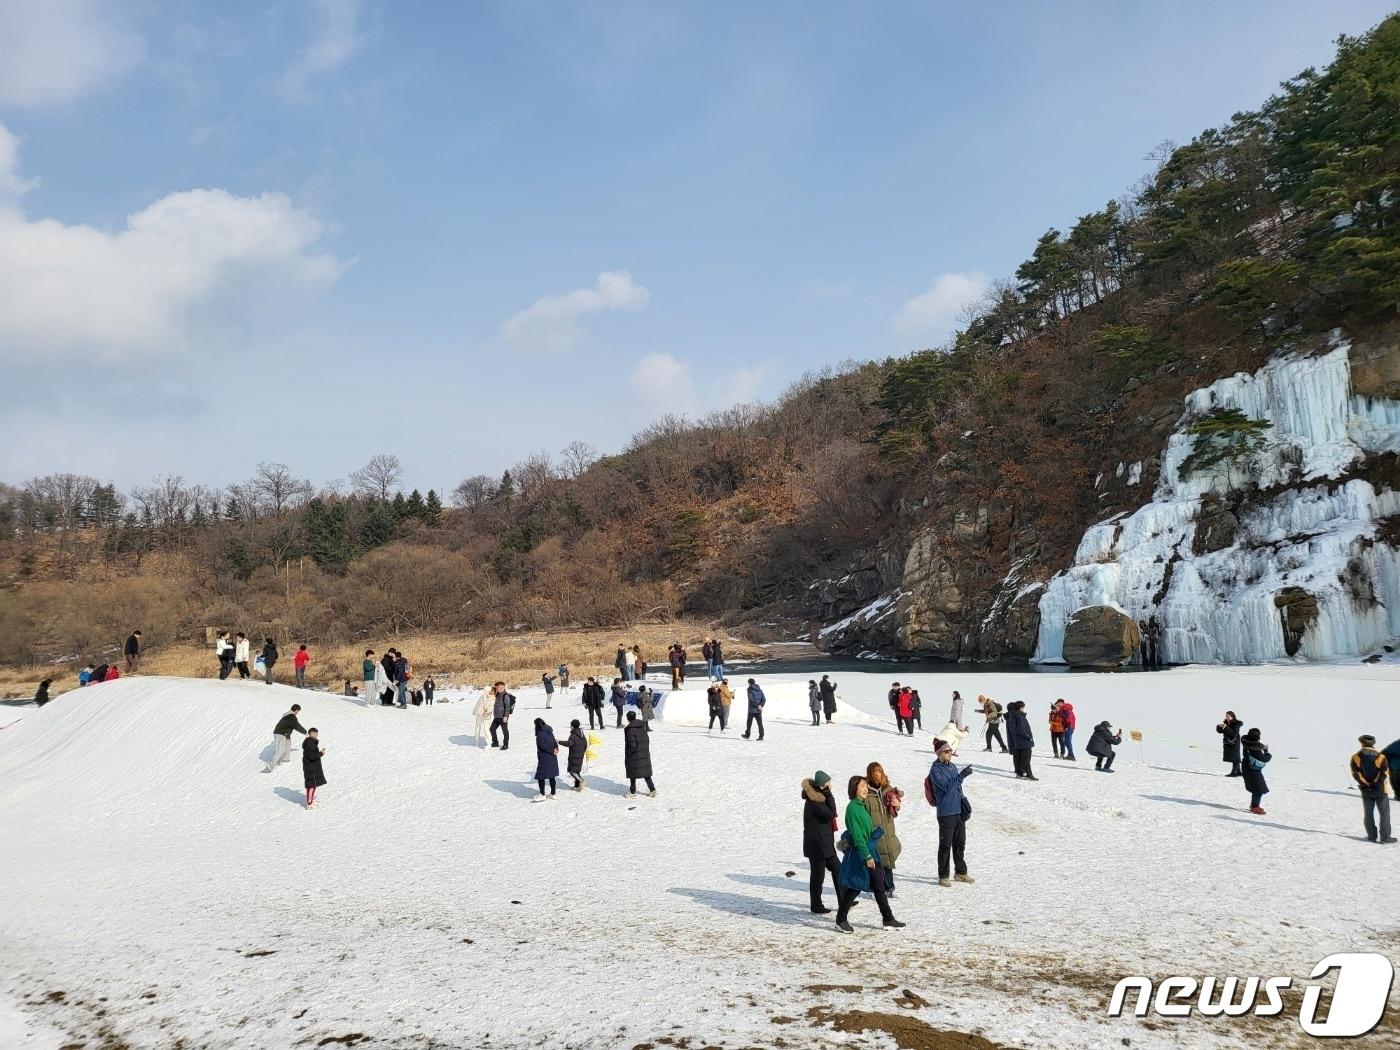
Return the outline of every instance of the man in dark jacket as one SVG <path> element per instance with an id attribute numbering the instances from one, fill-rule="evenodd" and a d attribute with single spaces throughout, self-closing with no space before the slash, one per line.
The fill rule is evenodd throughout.
<path id="1" fill-rule="evenodd" d="M 838 904 L 840 899 L 839 866 L 835 844 L 834 828 L 837 811 L 828 773 L 818 770 L 811 779 L 802 780 L 803 814 L 803 853 L 810 865 L 810 911 L 815 914 L 825 914 L 831 912 L 822 901 L 822 891 L 826 873 L 830 873 Z"/>
<path id="2" fill-rule="evenodd" d="M 1121 744 L 1121 732 L 1115 734 L 1107 720 L 1096 725 L 1086 751 L 1096 758 L 1096 771 L 1113 772 L 1112 766 L 1116 753 L 1113 749 L 1114 745 Z"/>
<path id="3" fill-rule="evenodd" d="M 267 637 L 261 654 L 264 665 L 265 684 L 273 684 L 273 670 L 279 656 L 277 647 L 273 638 Z"/>
<path id="4" fill-rule="evenodd" d="M 836 684 L 830 681 L 828 675 L 823 675 L 818 687 L 824 716 L 826 724 L 831 724 L 836 710 Z"/>
<path id="5" fill-rule="evenodd" d="M 274 755 L 263 772 L 270 772 L 277 766 L 289 760 L 291 734 L 295 731 L 306 734 L 307 730 L 299 722 L 300 705 L 293 704 L 289 711 L 280 718 L 274 729 Z"/>
<path id="6" fill-rule="evenodd" d="M 649 797 L 655 797 L 657 793 L 652 777 L 652 767 L 649 748 L 649 731 L 644 723 L 637 720 L 637 713 L 633 711 L 627 713 L 627 724 L 624 730 L 624 756 L 625 770 L 630 785 L 626 797 L 635 799 L 637 779 L 645 780 Z"/>
<path id="7" fill-rule="evenodd" d="M 611 702 L 615 708 L 616 714 L 616 728 L 623 728 L 623 713 L 626 702 L 626 692 L 621 679 L 615 678 L 611 687 Z"/>
<path id="8" fill-rule="evenodd" d="M 139 669 L 142 633 L 139 629 L 134 631 L 127 639 L 124 646 L 124 654 L 126 662 L 126 670 L 128 674 L 135 674 Z"/>
<path id="9" fill-rule="evenodd" d="M 494 685 L 493 720 L 490 726 L 491 744 L 493 748 L 500 746 L 501 750 L 508 750 L 510 737 L 508 723 L 514 709 L 516 698 L 508 692 L 504 682 L 498 680 Z M 503 744 L 498 745 L 498 728 L 503 734 Z"/>
<path id="10" fill-rule="evenodd" d="M 590 676 L 586 680 L 582 693 L 583 703 L 588 712 L 590 730 L 596 727 L 600 730 L 605 727 L 603 718 L 604 692 L 601 685 L 597 683 L 594 677 Z"/>
<path id="11" fill-rule="evenodd" d="M 752 677 L 748 682 L 747 694 L 748 712 L 746 731 L 742 736 L 749 740 L 755 721 L 758 727 L 758 740 L 762 742 L 765 733 L 762 714 L 763 708 L 766 704 L 766 697 L 761 688 Z"/>
<path id="12" fill-rule="evenodd" d="M 1362 748 L 1350 758 L 1350 771 L 1359 788 L 1363 802 L 1363 821 L 1368 841 L 1386 844 L 1397 842 L 1391 833 L 1391 824 L 1389 800 L 1386 793 L 1388 762 L 1384 754 L 1376 750 L 1374 736 L 1368 734 L 1358 737 Z M 1377 825 L 1377 810 L 1379 814 L 1379 829 Z"/>
<path id="13" fill-rule="evenodd" d="M 1031 757 L 1034 744 L 1033 734 L 1028 720 L 1024 712 L 1025 702 L 1015 701 L 1008 704 L 1004 715 L 1007 731 L 1008 744 L 1013 756 L 1013 762 L 1017 778 L 1036 780 L 1031 768 Z"/>
<path id="14" fill-rule="evenodd" d="M 1400 739 L 1398 739 L 1381 750 L 1387 761 L 1392 796 L 1400 801 Z"/>
<path id="15" fill-rule="evenodd" d="M 1235 715 L 1234 711 L 1227 711 L 1222 722 L 1217 724 L 1216 730 L 1222 737 L 1222 760 L 1232 766 L 1226 777 L 1238 777 L 1242 776 L 1241 765 L 1241 734 L 1243 730 L 1243 723 Z"/>

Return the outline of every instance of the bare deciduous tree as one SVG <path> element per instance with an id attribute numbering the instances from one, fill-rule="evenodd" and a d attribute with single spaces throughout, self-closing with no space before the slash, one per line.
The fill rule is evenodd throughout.
<path id="1" fill-rule="evenodd" d="M 466 509 L 473 509 L 491 500 L 497 493 L 499 485 L 497 480 L 487 475 L 475 475 L 465 479 L 454 488 L 451 498 L 454 505 Z"/>
<path id="2" fill-rule="evenodd" d="M 279 516 L 286 511 L 294 508 L 308 499 L 312 489 L 309 481 L 296 478 L 285 464 L 259 462 L 248 486 L 256 495 L 259 502 L 274 516 Z"/>
<path id="3" fill-rule="evenodd" d="M 389 499 L 402 480 L 402 466 L 396 455 L 380 453 L 373 456 L 367 464 L 353 472 L 349 478 L 356 492 L 367 497 L 383 500 Z"/>
<path id="4" fill-rule="evenodd" d="M 567 475 L 574 480 L 578 479 L 598 460 L 598 453 L 592 446 L 585 442 L 576 440 L 565 446 L 560 453 Z"/>

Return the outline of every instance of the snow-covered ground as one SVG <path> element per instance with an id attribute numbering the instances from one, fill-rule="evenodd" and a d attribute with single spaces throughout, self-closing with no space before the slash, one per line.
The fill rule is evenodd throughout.
<path id="1" fill-rule="evenodd" d="M 742 741 L 742 699 L 727 734 L 705 732 L 702 682 L 671 698 L 652 741 L 659 797 L 624 800 L 620 732 L 609 727 L 585 792 L 534 805 L 532 717 L 544 713 L 560 733 L 581 713 L 576 690 L 545 713 L 540 693 L 523 690 L 510 752 L 476 749 L 466 703 L 399 711 L 261 683 L 135 678 L 63 696 L 44 709 L 8 708 L 0 735 L 0 1045 L 7 1047 L 291 1047 L 984 1046 L 965 1032 L 1011 1047 L 1297 1046 L 1296 1004 L 1279 1018 L 1106 1019 L 1111 988 L 1125 975 L 1306 975 L 1330 951 L 1400 952 L 1400 849 L 1362 841 L 1360 803 L 1344 767 L 1360 732 L 1400 737 L 1400 666 L 1195 668 L 1141 675 L 913 675 L 926 700 L 925 730 L 912 739 L 895 735 L 883 694 L 898 668 L 837 676 L 843 701 L 836 726 L 810 727 L 803 678 L 768 676 L 768 740 Z M 839 786 L 877 759 L 906 792 L 896 913 L 909 927 L 886 933 L 871 902 L 854 910 L 855 936 L 808 912 L 798 781 L 822 767 Z M 951 689 L 1027 701 L 1037 738 L 1036 784 L 1013 779 L 1008 758 L 968 744 L 972 886 L 936 887 L 936 823 L 919 790 Z M 1227 706 L 1261 729 L 1274 752 L 1265 817 L 1250 817 L 1244 787 L 1223 777 L 1214 725 Z M 313 812 L 302 809 L 299 754 L 273 774 L 262 773 L 274 721 L 295 700 L 321 732 L 328 781 Z M 1050 759 L 1044 713 L 1056 695 L 1076 702 L 1080 763 Z M 1099 775 L 1082 758 L 1092 724 L 1106 717 L 1126 730 L 1115 776 Z M 1368 1046 L 1400 1043 L 1396 1000 Z"/>

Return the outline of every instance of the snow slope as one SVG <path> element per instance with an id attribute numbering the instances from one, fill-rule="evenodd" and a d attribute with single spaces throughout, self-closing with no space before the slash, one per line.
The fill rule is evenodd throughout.
<path id="1" fill-rule="evenodd" d="M 1356 668 L 1194 668 L 1148 675 L 913 675 L 925 698 L 928 732 L 897 738 L 882 696 L 893 672 L 836 675 L 844 702 L 834 727 L 807 726 L 806 679 L 759 676 L 770 698 L 766 742 L 742 741 L 742 698 L 728 734 L 709 734 L 694 716 L 704 683 L 679 693 L 652 738 L 659 798 L 622 799 L 621 733 L 608 728 L 586 792 L 534 805 L 532 717 L 544 714 L 561 733 L 581 712 L 576 692 L 545 713 L 539 691 L 522 691 L 510 752 L 472 747 L 469 704 L 399 711 L 262 683 L 133 678 L 67 695 L 0 731 L 0 1042 L 54 1049 L 57 1030 L 87 1045 L 230 1048 L 341 1045 L 401 1047 L 632 1046 L 687 1039 L 692 1046 L 894 1046 L 888 1035 L 849 1033 L 852 1006 L 1016 1046 L 1296 1045 L 1300 1032 L 1291 1020 L 1106 1021 L 1103 1007 L 1115 982 L 1132 973 L 1304 975 L 1326 952 L 1400 947 L 1399 849 L 1360 842 L 1360 805 L 1344 768 L 1359 731 L 1400 737 L 1400 666 Z M 854 937 L 808 913 L 797 782 L 821 767 L 843 782 L 877 759 L 907 793 L 896 909 L 908 929 L 884 933 L 869 902 L 854 911 Z M 1037 784 L 1015 781 L 1007 756 L 971 749 L 969 864 L 979 883 L 944 891 L 935 885 L 936 824 L 918 789 L 950 688 L 1028 701 L 1037 738 Z M 1144 731 L 1144 746 L 1124 742 L 1114 777 L 1049 759 L 1042 711 L 1060 694 L 1077 702 L 1080 752 L 1099 718 Z M 1227 705 L 1262 727 L 1275 752 L 1265 818 L 1250 818 L 1240 783 L 1222 778 L 1213 726 Z M 315 812 L 303 810 L 298 761 L 262 774 L 272 725 L 293 700 L 322 732 L 328 781 Z M 1395 1005 L 1370 1045 L 1396 1044 Z M 905 988 L 929 1005 L 895 1006 Z"/>

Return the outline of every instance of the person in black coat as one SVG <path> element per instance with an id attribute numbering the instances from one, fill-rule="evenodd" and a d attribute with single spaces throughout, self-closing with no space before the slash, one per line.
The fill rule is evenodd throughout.
<path id="1" fill-rule="evenodd" d="M 573 790 L 580 792 L 583 788 L 585 782 L 581 775 L 588 746 L 588 740 L 582 731 L 580 721 L 576 719 L 571 721 L 571 732 L 564 745 L 568 750 L 567 771 L 574 780 Z"/>
<path id="2" fill-rule="evenodd" d="M 1114 745 L 1121 744 L 1121 732 L 1115 734 L 1107 720 L 1096 726 L 1086 749 L 1089 754 L 1096 757 L 1096 771 L 1113 773 L 1112 766 L 1116 753 L 1113 749 Z"/>
<path id="3" fill-rule="evenodd" d="M 279 657 L 278 649 L 273 639 L 269 637 L 265 639 L 265 643 L 261 655 L 264 665 L 265 683 L 273 684 L 274 667 Z"/>
<path id="4" fill-rule="evenodd" d="M 1269 791 L 1262 769 L 1271 759 L 1268 747 L 1261 739 L 1260 729 L 1253 727 L 1245 735 L 1242 742 L 1243 753 L 1242 772 L 1244 785 L 1251 794 L 1250 812 L 1256 815 L 1265 815 L 1265 811 L 1261 808 L 1262 797 Z"/>
<path id="5" fill-rule="evenodd" d="M 327 783 L 323 772 L 322 759 L 326 750 L 319 745 L 318 728 L 312 727 L 307 731 L 307 735 L 303 742 L 303 768 L 306 791 L 306 809 L 313 808 L 317 788 Z"/>
<path id="6" fill-rule="evenodd" d="M 51 699 L 49 693 L 52 679 L 43 679 L 39 685 L 35 693 L 34 701 L 37 707 L 41 707 L 47 704 Z"/>
<path id="7" fill-rule="evenodd" d="M 836 710 L 836 684 L 830 681 L 828 675 L 823 675 L 819 686 L 823 715 L 827 724 L 831 724 Z"/>
<path id="8" fill-rule="evenodd" d="M 588 677 L 582 691 L 582 699 L 590 720 L 589 730 L 596 728 L 601 729 L 605 728 L 603 714 L 605 695 L 603 687 L 592 677 Z"/>
<path id="9" fill-rule="evenodd" d="M 1036 780 L 1031 768 L 1031 757 L 1034 741 L 1032 730 L 1024 711 L 1025 702 L 1015 701 L 1008 704 L 1003 716 L 1007 731 L 1007 741 L 1013 756 L 1013 762 L 1017 778 Z"/>
<path id="10" fill-rule="evenodd" d="M 630 783 L 629 790 L 626 797 L 635 798 L 637 779 L 645 780 L 649 795 L 654 798 L 657 792 L 652 777 L 652 767 L 649 746 L 649 731 L 644 722 L 638 721 L 636 711 L 628 711 L 627 716 L 627 723 L 624 729 L 624 749 L 625 771 Z"/>
<path id="11" fill-rule="evenodd" d="M 1244 724 L 1238 719 L 1233 711 L 1227 711 L 1222 722 L 1217 724 L 1216 730 L 1222 737 L 1222 760 L 1232 766 L 1226 777 L 1238 777 L 1242 776 L 1241 763 L 1241 734 Z"/>
<path id="12" fill-rule="evenodd" d="M 537 716 L 534 720 L 535 735 L 537 751 L 537 766 L 535 777 L 540 791 L 536 801 L 555 796 L 557 788 L 556 781 L 559 774 L 558 756 L 558 744 L 552 728 Z M 550 787 L 549 796 L 545 795 L 546 781 Z"/>
<path id="13" fill-rule="evenodd" d="M 709 718 L 707 732 L 712 731 L 717 721 L 719 721 L 722 732 L 724 728 L 723 719 L 723 707 L 719 684 L 715 683 L 710 685 L 707 690 L 707 703 Z"/>
<path id="14" fill-rule="evenodd" d="M 825 914 L 830 912 L 821 899 L 826 872 L 830 873 L 838 904 L 840 899 L 839 867 L 834 833 L 837 811 L 828 773 L 818 770 L 812 778 L 803 780 L 801 787 L 804 804 L 803 813 L 803 853 L 810 865 L 810 911 L 815 914 Z"/>

